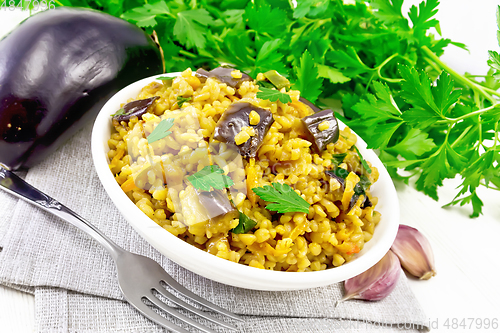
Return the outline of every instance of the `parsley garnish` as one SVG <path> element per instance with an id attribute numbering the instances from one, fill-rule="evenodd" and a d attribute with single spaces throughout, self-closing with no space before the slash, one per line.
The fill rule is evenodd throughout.
<path id="1" fill-rule="evenodd" d="M 310 204 L 296 193 L 288 184 L 272 183 L 272 186 L 266 185 L 262 187 L 252 188 L 253 192 L 257 194 L 263 201 L 274 202 L 267 205 L 266 209 L 279 212 L 279 213 L 298 212 L 308 213 L 309 211 Z"/>
<path id="2" fill-rule="evenodd" d="M 358 148 L 354 145 L 353 144 L 353 148 L 357 153 L 359 157 L 363 167 L 366 171 L 370 174 L 372 171 L 370 167 L 366 161 L 361 154 Z"/>
<path id="3" fill-rule="evenodd" d="M 115 112 L 116 113 L 109 115 L 112 117 L 118 116 L 120 115 L 124 115 L 125 113 L 125 112 L 124 108 L 120 108 L 120 109 Z"/>
<path id="4" fill-rule="evenodd" d="M 225 175 L 223 170 L 217 165 L 209 165 L 194 174 L 187 177 L 188 181 L 197 189 L 206 191 L 210 191 L 211 188 L 216 189 L 222 189 L 227 188 L 235 184 L 229 176 Z"/>
<path id="5" fill-rule="evenodd" d="M 179 96 L 177 98 L 177 103 L 179 107 L 183 107 L 182 106 L 185 102 L 189 102 L 192 98 L 192 96 L 187 97 Z"/>
<path id="6" fill-rule="evenodd" d="M 343 153 L 339 154 L 333 154 L 331 160 L 334 165 L 338 165 L 341 164 L 347 155 L 347 153 Z"/>
<path id="7" fill-rule="evenodd" d="M 280 102 L 285 104 L 288 103 L 292 102 L 291 98 L 288 94 L 284 93 L 282 93 L 279 91 L 275 89 L 271 89 L 263 87 L 260 87 L 259 90 L 256 95 L 257 98 L 270 100 L 271 102 L 275 102 L 279 100 Z"/>
<path id="8" fill-rule="evenodd" d="M 167 136 L 173 132 L 169 131 L 169 129 L 173 126 L 174 122 L 174 118 L 170 118 L 166 119 L 163 119 L 148 136 L 147 139 L 149 144 L 150 144 L 163 138 Z"/>
<path id="9" fill-rule="evenodd" d="M 167 75 L 161 76 L 156 78 L 156 80 L 161 80 L 163 81 L 172 80 L 178 76 L 176 75 L 171 75 L 165 74 Z"/>
<path id="10" fill-rule="evenodd" d="M 239 222 L 238 226 L 233 229 L 232 232 L 236 234 L 242 234 L 247 232 L 253 229 L 257 224 L 257 222 L 256 222 L 240 211 L 239 214 Z"/>

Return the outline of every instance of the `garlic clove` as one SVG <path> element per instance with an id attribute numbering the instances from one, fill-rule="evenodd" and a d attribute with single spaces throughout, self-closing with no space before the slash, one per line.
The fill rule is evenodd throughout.
<path id="1" fill-rule="evenodd" d="M 436 275 L 436 271 L 434 263 L 434 255 L 430 243 L 424 235 L 416 229 L 405 225 L 400 225 L 396 238 L 391 248 L 391 249 L 398 257 L 403 267 L 412 275 L 421 279 L 426 280 Z"/>
<path id="2" fill-rule="evenodd" d="M 390 249 L 387 254 L 376 264 L 366 271 L 344 282 L 345 294 L 343 298 L 337 302 L 337 306 L 341 302 L 350 299 L 359 299 L 371 301 L 377 301 L 382 299 L 389 295 L 395 287 L 400 276 L 401 268 L 398 258 Z"/>

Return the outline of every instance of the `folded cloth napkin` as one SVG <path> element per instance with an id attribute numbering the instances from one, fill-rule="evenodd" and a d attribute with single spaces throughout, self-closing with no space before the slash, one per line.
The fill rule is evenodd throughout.
<path id="1" fill-rule="evenodd" d="M 163 256 L 139 236 L 120 215 L 103 189 L 94 170 L 90 150 L 90 137 L 91 129 L 89 125 L 42 163 L 30 169 L 25 175 L 26 181 L 48 194 L 89 220 L 119 245 L 127 250 L 147 256 L 159 262 L 177 281 L 203 298 L 243 316 L 246 323 L 236 323 L 241 332 L 281 332 L 286 333 L 301 332 L 362 332 L 376 329 L 382 331 L 417 331 L 426 329 L 426 317 L 407 284 L 403 273 L 394 291 L 385 299 L 379 302 L 347 301 L 336 307 L 336 302 L 343 296 L 342 284 L 334 284 L 326 287 L 297 291 L 280 292 L 256 291 L 233 287 L 209 280 L 184 269 Z M 16 199 L 0 190 L 0 283 L 35 294 L 37 332 L 165 332 L 162 328 L 142 316 L 124 301 L 117 285 L 114 263 L 108 253 L 93 240 L 69 224 L 21 200 Z"/>

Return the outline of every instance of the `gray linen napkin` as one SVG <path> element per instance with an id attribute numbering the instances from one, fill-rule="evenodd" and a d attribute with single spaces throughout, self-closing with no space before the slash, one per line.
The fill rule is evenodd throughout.
<path id="1" fill-rule="evenodd" d="M 255 291 L 232 287 L 209 280 L 186 270 L 163 256 L 139 236 L 120 215 L 104 191 L 94 170 L 90 152 L 90 140 L 91 126 L 89 125 L 42 163 L 28 171 L 25 180 L 50 195 L 88 219 L 119 245 L 130 251 L 148 256 L 160 263 L 176 280 L 195 293 L 210 301 L 245 317 L 246 322 L 238 326 L 242 332 L 330 332 L 334 330 L 339 332 L 392 331 L 426 329 L 426 317 L 408 286 L 403 273 L 394 292 L 387 298 L 379 302 L 347 301 L 335 308 L 335 304 L 342 294 L 342 284 L 334 284 L 327 287 L 299 291 L 281 292 Z M 116 272 L 111 258 L 96 242 L 72 226 L 20 200 L 14 199 L 0 190 L 0 283 L 35 294 L 36 323 L 38 332 L 165 332 L 160 327 L 141 316 L 128 303 L 124 302 L 116 282 Z"/>

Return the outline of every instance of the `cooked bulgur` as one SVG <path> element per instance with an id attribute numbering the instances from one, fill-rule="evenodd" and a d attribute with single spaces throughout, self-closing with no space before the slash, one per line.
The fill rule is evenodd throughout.
<path id="1" fill-rule="evenodd" d="M 170 233 L 203 250 L 225 259 L 259 268 L 284 271 L 316 271 L 338 266 L 352 259 L 371 238 L 381 215 L 374 210 L 378 198 L 371 196 L 369 189 L 353 199 L 358 184 L 363 177 L 372 184 L 378 179 L 378 170 L 372 166 L 370 174 L 364 170 L 357 152 L 351 149 L 358 137 L 347 128 L 341 130 L 338 141 L 327 144 L 319 154 L 314 152 L 301 119 L 314 113 L 310 106 L 300 101 L 300 91 L 281 89 L 292 98 L 290 103 L 273 102 L 255 97 L 260 87 L 256 82 L 247 78 L 236 85 L 224 82 L 216 77 L 203 77 L 187 69 L 174 79 L 154 82 L 144 87 L 135 100 L 158 96 L 147 112 L 124 121 L 113 120 L 114 130 L 109 141 L 110 168 L 124 192 L 145 214 Z M 257 110 L 262 109 L 272 112 L 271 123 L 254 157 L 241 154 L 230 143 L 216 142 L 213 137 L 220 118 L 228 108 L 236 103 L 248 103 Z M 185 178 L 215 163 L 235 183 L 222 193 L 231 200 L 232 214 L 212 214 L 198 192 Z M 291 186 L 296 193 L 310 204 L 308 213 L 300 212 L 280 213 L 266 209 L 266 204 L 252 189 L 274 183 L 283 183 Z M 252 110 L 247 118 L 248 124 L 235 137 L 236 145 L 241 145 L 250 140 L 258 140 L 257 124 L 262 121 L 262 114 Z M 173 118 L 170 134 L 150 144 L 147 138 L 161 121 Z M 244 233 L 233 232 L 240 222 L 238 210 L 257 223 L 252 229 Z M 345 183 L 326 172 L 335 168 L 345 169 Z M 323 121 L 317 127 L 320 132 L 328 130 L 331 125 Z M 331 159 L 339 154 L 347 154 L 337 166 Z M 232 70 L 231 77 L 235 80 L 241 78 L 242 73 Z"/>

